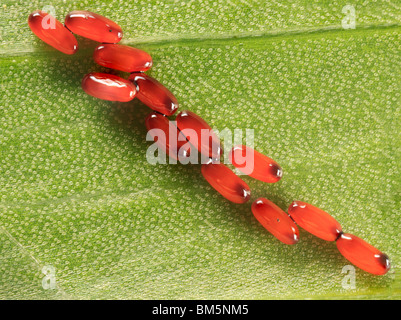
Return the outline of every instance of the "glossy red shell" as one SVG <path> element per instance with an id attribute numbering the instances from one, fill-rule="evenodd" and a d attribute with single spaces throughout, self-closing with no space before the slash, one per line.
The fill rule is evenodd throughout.
<path id="1" fill-rule="evenodd" d="M 330 215 L 326 212 L 321 209 L 304 202 L 300 201 L 293 201 L 289 207 L 288 212 L 295 222 L 301 227 L 312 234 L 324 240 L 329 241 L 335 241 L 340 235 L 342 231 L 341 225 Z"/>
<path id="2" fill-rule="evenodd" d="M 73 11 L 68 13 L 65 20 L 65 24 L 68 29 L 72 32 L 76 34 L 84 37 L 98 42 L 109 43 L 118 43 L 122 39 L 123 33 L 121 27 L 117 24 L 111 20 L 101 15 L 87 11 Z"/>
<path id="3" fill-rule="evenodd" d="M 236 146 L 230 151 L 229 156 L 230 162 L 237 168 L 245 174 L 249 175 L 253 178 L 269 183 L 273 183 L 278 182 L 281 178 L 283 173 L 282 169 L 277 162 L 253 149 L 247 146 L 241 145 Z"/>
<path id="4" fill-rule="evenodd" d="M 212 129 L 207 123 L 206 121 L 196 114 L 190 111 L 183 111 L 178 114 L 176 119 L 178 127 L 181 131 L 192 144 L 206 157 L 208 157 L 214 160 L 219 159 L 222 153 L 222 150 L 219 138 L 217 136 Z"/>
<path id="5" fill-rule="evenodd" d="M 146 52 L 139 49 L 124 45 L 116 44 L 102 44 L 95 49 L 94 54 L 94 59 L 96 63 L 105 67 L 125 72 L 146 71 L 150 69 L 152 65 L 152 59 L 150 55 Z"/>
<path id="6" fill-rule="evenodd" d="M 173 115 L 177 110 L 179 106 L 177 100 L 173 94 L 163 85 L 155 79 L 143 73 L 132 73 L 129 78 L 137 87 L 137 98 L 146 105 L 152 109 L 161 113 L 168 116 Z"/>
<path id="7" fill-rule="evenodd" d="M 247 202 L 250 198 L 251 193 L 249 186 L 232 171 L 228 167 L 223 164 L 202 164 L 201 171 L 203 176 L 215 190 L 219 192 L 223 197 L 232 202 L 237 203 L 243 203 Z"/>
<path id="8" fill-rule="evenodd" d="M 43 41 L 54 48 L 66 54 L 73 55 L 78 49 L 78 43 L 75 37 L 69 30 L 64 27 L 62 23 L 49 14 L 39 10 L 37 10 L 30 14 L 28 20 L 28 24 L 33 33 Z"/>
<path id="9" fill-rule="evenodd" d="M 84 91 L 88 94 L 100 99 L 112 101 L 127 102 L 133 99 L 136 93 L 136 89 L 134 85 L 129 81 L 119 77 L 111 74 L 101 73 L 90 73 L 85 76 L 82 81 L 82 87 Z"/>
<path id="10" fill-rule="evenodd" d="M 299 239 L 299 231 L 297 227 L 291 218 L 280 208 L 272 202 L 264 198 L 259 198 L 253 202 L 252 207 L 252 211 L 256 219 L 271 233 L 279 240 L 284 243 L 289 245 L 296 244 Z"/>
<path id="11" fill-rule="evenodd" d="M 351 234 L 345 233 L 337 240 L 337 247 L 340 252 L 345 258 L 358 267 L 363 270 L 372 274 L 379 275 L 384 275 L 390 268 L 390 261 L 387 255 L 383 253 L 376 248 L 360 238 Z"/>
<path id="12" fill-rule="evenodd" d="M 188 143 L 184 136 L 180 133 L 176 126 L 165 116 L 157 112 L 153 112 L 146 117 L 145 124 L 147 129 L 151 135 L 153 139 L 161 150 L 175 160 L 179 160 L 179 155 L 182 159 L 182 157 L 189 157 L 190 149 L 183 146 Z M 157 129 L 161 130 L 164 135 L 164 139 L 160 135 L 156 135 L 153 129 Z M 177 138 L 181 135 L 181 139 Z"/>

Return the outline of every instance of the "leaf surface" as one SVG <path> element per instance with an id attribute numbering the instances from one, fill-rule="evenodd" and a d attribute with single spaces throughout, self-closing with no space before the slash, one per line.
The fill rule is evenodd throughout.
<path id="1" fill-rule="evenodd" d="M 400 278 L 397 272 L 400 261 L 400 153 L 401 7 L 398 1 L 366 1 L 356 6 L 357 29 L 344 30 L 341 26 L 345 1 L 138 1 L 52 1 L 59 21 L 71 10 L 90 10 L 109 17 L 121 25 L 125 33 L 122 43 L 148 51 L 154 59 L 154 66 L 149 73 L 168 87 L 178 98 L 182 108 L 196 112 L 217 129 L 255 129 L 255 148 L 278 161 L 284 169 L 284 178 L 278 183 L 270 185 L 244 177 L 254 193 L 251 201 L 245 205 L 230 204 L 213 190 L 201 176 L 199 166 L 151 165 L 146 161 L 147 142 L 144 121 L 149 109 L 137 101 L 125 104 L 101 101 L 86 95 L 80 87 L 81 78 L 90 71 L 106 71 L 92 61 L 95 43 L 79 38 L 80 50 L 75 56 L 66 56 L 41 43 L 28 29 L 27 18 L 31 11 L 43 8 L 42 1 L 5 1 L 0 9 L 0 52 L 1 84 L 0 111 L 0 299 L 183 299 L 384 298 L 400 298 Z M 337 250 L 335 244 L 320 240 L 301 230 L 301 241 L 295 246 L 284 246 L 259 225 L 250 212 L 250 203 L 259 196 L 267 197 L 285 210 L 294 199 L 306 201 L 331 213 L 342 225 L 344 230 L 358 235 L 387 253 L 391 259 L 393 268 L 386 276 L 375 277 L 356 268 L 356 289 L 344 290 L 342 268 L 349 264 Z M 43 266 L 54 266 L 57 290 L 43 290 Z"/>

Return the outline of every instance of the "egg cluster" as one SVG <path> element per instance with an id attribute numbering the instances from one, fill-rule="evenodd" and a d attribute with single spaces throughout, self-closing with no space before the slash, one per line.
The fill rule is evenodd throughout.
<path id="1" fill-rule="evenodd" d="M 178 108 L 178 101 L 171 92 L 155 79 L 143 73 L 152 67 L 153 61 L 149 54 L 141 50 L 117 44 L 122 38 L 122 30 L 116 23 L 100 15 L 86 11 L 74 11 L 68 14 L 64 26 L 48 14 L 41 11 L 36 11 L 29 16 L 29 24 L 33 32 L 41 39 L 62 52 L 73 55 L 78 48 L 76 40 L 71 32 L 103 43 L 95 49 L 94 60 L 100 65 L 109 68 L 131 73 L 127 81 L 119 76 L 103 73 L 92 73 L 85 76 L 81 85 L 87 93 L 100 99 L 124 102 L 131 101 L 135 96 L 155 111 L 146 118 L 147 130 L 160 129 L 167 135 L 171 129 L 167 116 L 173 115 Z M 283 243 L 294 244 L 299 240 L 298 225 L 316 236 L 328 241 L 336 241 L 339 251 L 350 261 L 365 271 L 375 274 L 385 274 L 391 267 L 387 256 L 361 239 L 351 234 L 343 233 L 341 226 L 336 220 L 324 211 L 309 204 L 297 201 L 293 202 L 288 210 L 288 215 L 272 202 L 264 198 L 259 198 L 252 204 L 252 212 L 260 223 Z M 202 165 L 202 173 L 206 180 L 225 198 L 236 203 L 244 203 L 250 199 L 250 188 L 226 166 L 218 162 L 221 155 L 221 148 L 212 148 L 220 143 L 210 126 L 201 118 L 191 111 L 183 111 L 177 115 L 177 126 L 173 130 L 177 131 L 177 136 L 183 135 L 188 144 L 210 159 L 210 162 Z M 259 180 L 267 182 L 278 182 L 282 176 L 282 169 L 275 161 L 245 146 L 235 146 L 230 154 L 231 163 L 241 170 L 241 165 L 236 162 L 236 154 L 244 156 L 248 153 L 252 153 L 255 160 L 255 168 L 249 175 Z M 155 139 L 162 150 L 175 159 L 190 152 L 181 152 L 184 146 L 172 148 L 165 140 Z M 206 143 L 187 134 L 187 130 L 194 130 L 200 138 L 200 130 L 208 130 L 213 138 Z M 45 27 L 44 21 L 51 20 L 55 23 L 53 28 Z"/>

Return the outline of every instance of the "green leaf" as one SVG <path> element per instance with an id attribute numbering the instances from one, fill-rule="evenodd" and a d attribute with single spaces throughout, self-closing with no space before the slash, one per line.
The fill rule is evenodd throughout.
<path id="1" fill-rule="evenodd" d="M 178 98 L 182 108 L 196 112 L 217 129 L 255 129 L 255 148 L 277 160 L 285 170 L 281 182 L 270 185 L 244 177 L 254 193 L 251 201 L 262 195 L 285 209 L 295 199 L 311 203 L 331 213 L 342 225 L 344 230 L 362 237 L 389 255 L 393 268 L 387 275 L 378 277 L 356 269 L 356 289 L 344 289 L 342 268 L 349 263 L 340 255 L 334 243 L 319 240 L 301 229 L 301 241 L 295 246 L 283 245 L 258 224 L 250 210 L 250 203 L 239 205 L 229 203 L 213 190 L 201 176 L 199 165 L 150 165 L 146 160 L 147 141 L 144 121 L 149 109 L 137 101 L 124 104 L 101 101 L 85 94 L 80 87 L 81 78 L 88 72 L 106 70 L 94 64 L 92 55 L 95 43 L 79 38 L 80 50 L 75 56 L 66 56 L 41 43 L 27 27 L 29 12 L 48 4 L 40 1 L 5 0 L 0 9 L 0 66 L 1 70 L 0 129 L 0 299 L 169 299 L 259 299 L 308 298 L 331 299 L 354 298 L 377 299 L 400 298 L 400 278 L 397 271 L 400 261 L 400 153 L 401 7 L 397 1 L 366 1 L 356 4 L 356 29 L 342 29 L 344 1 L 208 1 L 51 1 L 59 21 L 71 10 L 85 9 L 105 15 L 121 25 L 125 34 L 122 42 L 148 51 L 154 57 L 154 66 L 149 73 L 167 86 Z M 42 288 L 44 266 L 55 267 L 56 290 Z"/>

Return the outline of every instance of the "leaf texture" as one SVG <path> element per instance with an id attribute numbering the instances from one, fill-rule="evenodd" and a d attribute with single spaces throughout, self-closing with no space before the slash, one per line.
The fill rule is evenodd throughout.
<path id="1" fill-rule="evenodd" d="M 288 299 L 295 298 L 342 299 L 356 298 L 377 299 L 400 298 L 400 278 L 397 272 L 400 262 L 400 154 L 401 6 L 398 1 L 366 1 L 356 5 L 357 29 L 344 30 L 341 26 L 345 1 L 137 1 L 52 1 L 59 21 L 71 10 L 90 10 L 109 17 L 121 25 L 124 31 L 123 43 L 145 50 L 152 55 L 155 64 L 149 73 L 168 87 L 178 98 L 181 108 L 195 111 L 217 129 L 255 129 L 255 148 L 278 161 L 284 170 L 284 178 L 276 184 L 267 184 L 243 177 L 253 191 L 251 202 L 243 205 L 231 204 L 214 191 L 201 176 L 199 165 L 151 165 L 146 160 L 147 141 L 144 119 L 150 110 L 138 101 L 124 104 L 101 101 L 85 94 L 80 87 L 81 77 L 92 71 L 108 71 L 93 62 L 92 55 L 95 43 L 79 38 L 80 50 L 75 56 L 66 56 L 41 43 L 27 27 L 29 12 L 43 7 L 42 1 L 5 1 L 0 9 L 0 52 L 1 84 L 0 111 L 0 299 Z M 356 268 L 356 289 L 344 290 L 342 268 L 349 264 L 337 250 L 335 244 L 318 239 L 302 230 L 296 246 L 284 246 L 257 223 L 250 210 L 250 203 L 259 196 L 267 197 L 285 210 L 293 200 L 306 201 L 331 213 L 342 225 L 344 230 L 358 235 L 387 253 L 391 258 L 393 269 L 385 276 L 375 277 Z M 45 290 L 42 286 L 44 265 L 55 267 L 56 290 Z"/>

